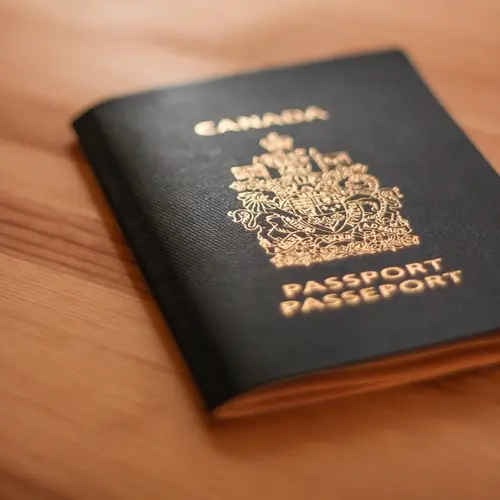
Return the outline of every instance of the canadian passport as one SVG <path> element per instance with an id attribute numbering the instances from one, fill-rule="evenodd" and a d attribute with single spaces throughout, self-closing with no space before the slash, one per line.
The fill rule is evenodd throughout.
<path id="1" fill-rule="evenodd" d="M 158 90 L 106 101 L 86 112 L 73 123 L 84 150 L 210 411 L 221 419 L 398 385 L 499 362 L 500 338 L 495 333 L 500 325 L 500 183 L 497 175 L 429 91 L 405 56 L 399 50 L 276 69 Z"/>

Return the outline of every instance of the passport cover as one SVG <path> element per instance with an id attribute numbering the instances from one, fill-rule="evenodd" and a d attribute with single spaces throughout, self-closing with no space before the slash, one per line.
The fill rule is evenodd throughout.
<path id="1" fill-rule="evenodd" d="M 386 52 L 270 70 L 148 92 L 103 102 L 83 114 L 74 123 L 80 142 L 210 411 L 239 402 L 241 414 L 277 406 L 393 385 L 498 361 L 494 332 L 500 324 L 499 217 L 500 184 L 494 171 L 432 95 L 401 51 Z"/>

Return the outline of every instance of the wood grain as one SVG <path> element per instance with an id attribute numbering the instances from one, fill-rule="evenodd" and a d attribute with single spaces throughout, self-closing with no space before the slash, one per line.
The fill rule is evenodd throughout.
<path id="1" fill-rule="evenodd" d="M 253 2 L 128 0 L 47 2 L 43 0 L 3 0 L 0 4 L 0 329 L 3 346 L 0 352 L 0 499 L 161 499 L 254 500 L 259 499 L 404 500 L 497 500 L 500 484 L 500 367 L 433 382 L 230 423 L 214 424 L 204 418 L 197 395 L 159 313 L 84 161 L 78 155 L 68 123 L 82 108 L 103 97 L 140 88 L 395 45 L 406 49 L 440 99 L 494 166 L 500 169 L 500 3 L 488 0 L 362 0 Z"/>

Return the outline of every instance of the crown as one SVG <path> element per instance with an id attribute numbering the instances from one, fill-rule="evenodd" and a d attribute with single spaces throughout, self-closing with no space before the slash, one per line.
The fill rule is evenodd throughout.
<path id="1" fill-rule="evenodd" d="M 259 141 L 259 145 L 264 149 L 265 149 L 269 152 L 272 152 L 286 150 L 291 150 L 293 147 L 293 138 L 289 136 L 285 135 L 280 135 L 275 132 L 271 132 L 264 138 Z"/>

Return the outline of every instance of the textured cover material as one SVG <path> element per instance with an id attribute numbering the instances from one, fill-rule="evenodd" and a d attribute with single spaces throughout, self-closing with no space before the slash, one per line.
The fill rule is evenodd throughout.
<path id="1" fill-rule="evenodd" d="M 99 104 L 74 122 L 84 150 L 159 305 L 210 409 L 266 383 L 493 332 L 500 324 L 499 215 L 500 184 L 495 172 L 433 97 L 402 53 L 394 51 L 260 72 L 133 95 Z"/>

